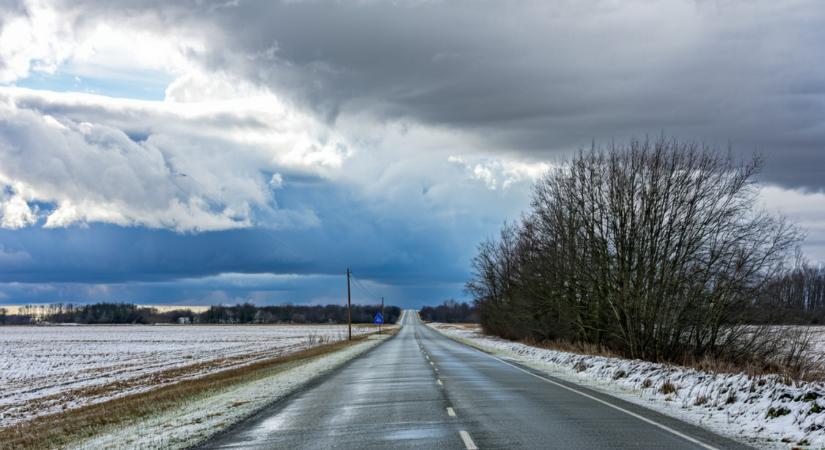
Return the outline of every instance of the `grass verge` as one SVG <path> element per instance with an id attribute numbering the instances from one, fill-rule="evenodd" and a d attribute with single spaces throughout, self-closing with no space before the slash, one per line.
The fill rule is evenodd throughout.
<path id="1" fill-rule="evenodd" d="M 114 426 L 149 416 L 180 405 L 189 400 L 216 392 L 231 386 L 271 376 L 314 358 L 337 351 L 366 339 L 368 335 L 353 337 L 353 341 L 344 341 L 321 345 L 309 349 L 231 369 L 220 371 L 197 378 L 185 380 L 155 389 L 36 418 L 10 427 L 0 429 L 0 449 L 39 449 L 60 447 L 96 435 L 105 427 Z"/>

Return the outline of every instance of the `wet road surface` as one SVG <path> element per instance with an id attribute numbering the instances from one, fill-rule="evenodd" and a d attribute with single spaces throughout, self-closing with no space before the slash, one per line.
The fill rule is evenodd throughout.
<path id="1" fill-rule="evenodd" d="M 401 331 L 394 337 L 311 386 L 270 407 L 203 446 L 210 449 L 266 448 L 303 449 L 369 449 L 402 448 L 430 449 L 517 448 L 544 449 L 678 449 L 743 448 L 747 447 L 699 428 L 606 395 L 505 362 L 447 338 L 422 324 L 413 310 L 407 312 Z"/>

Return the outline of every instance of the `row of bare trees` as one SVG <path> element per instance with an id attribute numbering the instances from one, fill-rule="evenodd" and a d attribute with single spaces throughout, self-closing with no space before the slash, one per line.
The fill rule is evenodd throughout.
<path id="1" fill-rule="evenodd" d="M 755 320 L 760 322 L 794 324 L 811 324 L 818 325 L 825 324 L 825 269 L 821 266 L 814 266 L 802 260 L 793 268 L 770 282 L 761 299 L 758 310 L 761 314 L 756 315 Z"/>
<path id="2" fill-rule="evenodd" d="M 376 313 L 382 310 L 381 305 L 353 305 L 349 315 L 346 306 L 338 305 L 294 305 L 290 304 L 266 306 L 259 306 L 249 303 L 230 305 L 214 305 L 205 311 L 197 313 L 185 308 L 162 311 L 156 308 L 126 303 L 103 302 L 93 304 L 75 305 L 71 304 L 27 305 L 19 308 L 17 314 L 8 315 L 5 309 L 0 308 L 0 324 L 63 323 L 102 324 L 131 324 L 178 323 L 180 318 L 184 318 L 186 323 L 253 324 L 302 323 L 346 323 L 350 316 L 353 323 L 372 323 Z M 395 323 L 402 312 L 398 306 L 388 306 L 383 308 L 384 323 Z"/>
<path id="3" fill-rule="evenodd" d="M 427 322 L 456 323 L 477 323 L 479 319 L 477 310 L 474 305 L 464 302 L 458 303 L 453 299 L 450 299 L 437 306 L 424 306 L 419 311 L 419 315 L 421 319 Z"/>
<path id="4" fill-rule="evenodd" d="M 766 334 L 744 325 L 768 286 L 781 274 L 801 235 L 789 222 L 758 209 L 756 177 L 762 162 L 758 159 L 738 163 L 732 156 L 700 144 L 660 138 L 584 151 L 545 175 L 534 188 L 530 211 L 517 223 L 504 225 L 499 238 L 482 242 L 472 263 L 475 275 L 466 285 L 479 307 L 482 326 L 490 333 L 513 339 L 560 340 L 591 344 L 631 357 L 675 361 L 706 358 L 749 359 L 757 353 L 749 348 L 767 349 Z M 771 346 L 784 345 L 772 336 Z"/>

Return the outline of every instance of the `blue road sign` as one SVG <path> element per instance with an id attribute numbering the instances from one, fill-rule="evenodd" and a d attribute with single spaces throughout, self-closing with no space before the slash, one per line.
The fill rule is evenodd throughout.
<path id="1" fill-rule="evenodd" d="M 375 316 L 374 321 L 375 324 L 383 324 L 384 322 L 384 320 L 382 315 L 379 311 Z"/>

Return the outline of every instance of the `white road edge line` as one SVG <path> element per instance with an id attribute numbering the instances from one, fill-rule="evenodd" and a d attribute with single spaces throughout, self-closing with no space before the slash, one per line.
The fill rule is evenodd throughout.
<path id="1" fill-rule="evenodd" d="M 709 450 L 721 450 L 716 447 L 712 446 L 663 424 L 654 421 L 631 411 L 576 389 L 557 382 L 534 373 L 512 364 L 500 358 L 470 346 L 482 354 L 523 372 L 547 382 L 567 390 L 573 392 L 634 417 L 646 423 L 650 424 Z"/>
<path id="2" fill-rule="evenodd" d="M 467 450 L 478 450 L 478 448 L 473 441 L 468 432 L 464 430 L 460 430 L 459 432 L 461 439 L 462 439 Z"/>
<path id="3" fill-rule="evenodd" d="M 448 416 L 452 417 L 456 417 L 456 414 L 453 408 L 452 407 L 448 407 L 446 408 L 447 410 Z"/>

